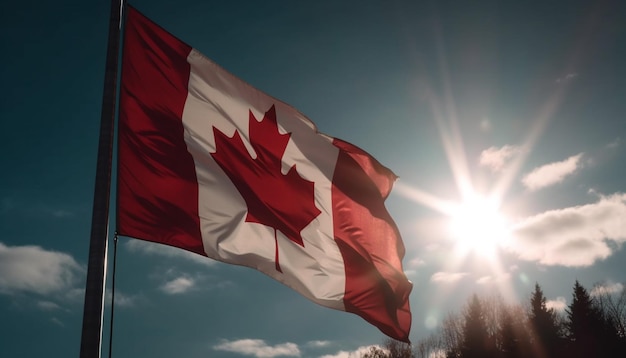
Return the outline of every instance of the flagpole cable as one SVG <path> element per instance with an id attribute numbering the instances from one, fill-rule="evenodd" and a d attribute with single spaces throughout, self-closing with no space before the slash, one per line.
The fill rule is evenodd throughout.
<path id="1" fill-rule="evenodd" d="M 112 358 L 113 334 L 114 321 L 115 299 L 115 289 L 116 269 L 117 253 L 118 235 L 116 231 L 114 235 L 113 256 L 113 262 L 111 284 L 111 305 L 110 320 L 109 343 L 108 358 Z"/>
<path id="2" fill-rule="evenodd" d="M 115 115 L 116 107 L 117 85 L 122 12 L 125 0 L 111 0 L 111 5 L 104 81 L 96 171 L 90 240 L 83 315 L 80 352 L 80 358 L 101 358 L 102 332 L 102 325 L 103 319 L 109 221 L 109 210 Z"/>

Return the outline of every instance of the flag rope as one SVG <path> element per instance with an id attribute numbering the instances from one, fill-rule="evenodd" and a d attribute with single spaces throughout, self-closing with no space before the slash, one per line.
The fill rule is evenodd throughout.
<path id="1" fill-rule="evenodd" d="M 113 256 L 113 262 L 111 284 L 111 305 L 110 320 L 109 341 L 109 345 L 108 358 L 112 358 L 113 334 L 114 321 L 115 299 L 115 285 L 116 271 L 117 251 L 118 235 L 116 231 L 114 235 Z"/>

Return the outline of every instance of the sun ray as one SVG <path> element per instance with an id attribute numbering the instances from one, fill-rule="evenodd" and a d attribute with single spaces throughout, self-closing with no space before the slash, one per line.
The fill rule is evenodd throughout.
<path id="1" fill-rule="evenodd" d="M 448 215 L 452 214 L 454 206 L 454 202 L 439 198 L 432 194 L 399 181 L 394 184 L 394 191 L 403 196 L 417 203 L 437 211 L 440 213 Z"/>
<path id="2" fill-rule="evenodd" d="M 543 133 L 554 113 L 558 108 L 563 100 L 564 94 L 562 90 L 557 90 L 544 104 L 532 124 L 530 130 L 526 139 L 522 145 L 522 149 L 519 155 L 515 157 L 511 164 L 505 169 L 493 188 L 491 194 L 498 197 L 503 197 L 510 189 L 515 179 Z"/>
<path id="3" fill-rule="evenodd" d="M 432 30 L 437 51 L 439 84 L 435 86 L 429 84 L 427 76 L 420 76 L 417 91 L 420 100 L 424 100 L 429 108 L 456 187 L 456 192 L 447 198 L 439 197 L 409 183 L 397 183 L 396 188 L 401 195 L 417 203 L 440 213 L 451 221 L 450 240 L 440 245 L 449 245 L 451 249 L 441 253 L 438 270 L 469 274 L 456 284 L 438 286 L 434 299 L 436 304 L 468 281 L 472 275 L 484 272 L 487 279 L 475 284 L 486 283 L 495 287 L 505 299 L 515 300 L 514 281 L 528 286 L 529 282 L 525 275 L 508 265 L 508 257 L 497 238 L 501 236 L 508 240 L 508 224 L 501 208 L 507 208 L 507 214 L 514 214 L 510 210 L 511 201 L 518 198 L 510 198 L 510 194 L 515 187 L 520 174 L 536 146 L 562 105 L 571 84 L 555 82 L 535 111 L 527 117 L 518 119 L 527 123 L 529 130 L 517 140 L 521 150 L 488 186 L 480 193 L 475 190 L 478 178 L 472 175 L 471 169 L 475 163 L 468 156 L 464 142 L 472 140 L 460 129 L 464 118 L 459 118 L 464 112 L 457 113 L 452 84 L 454 84 L 449 68 L 443 28 L 434 14 Z M 583 22 L 571 53 L 562 66 L 563 73 L 555 74 L 554 78 L 539 78 L 541 86 L 565 75 L 574 74 L 578 75 L 579 65 L 585 57 L 593 54 L 594 29 L 602 18 L 604 5 L 598 5 L 591 9 L 589 18 Z M 474 249 L 469 245 L 458 245 L 467 232 L 473 230 L 472 226 L 487 226 L 486 235 L 491 236 L 484 245 L 479 242 Z M 476 216 L 472 206 L 480 208 L 481 204 L 472 204 L 472 200 L 492 202 L 485 209 L 485 217 Z M 411 40 L 410 51 L 417 66 L 423 65 L 421 54 Z M 488 228 L 490 216 L 501 223 L 494 228 Z M 484 225 L 472 225 L 482 221 Z"/>

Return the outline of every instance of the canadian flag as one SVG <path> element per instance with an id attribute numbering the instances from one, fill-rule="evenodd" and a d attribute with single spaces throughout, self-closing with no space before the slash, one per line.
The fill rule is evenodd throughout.
<path id="1" fill-rule="evenodd" d="M 412 287 L 401 268 L 404 249 L 398 230 L 383 204 L 397 176 L 365 152 L 350 144 L 318 133 L 314 124 L 294 108 L 258 90 L 227 72 L 197 51 L 173 36 L 129 6 L 125 27 L 118 139 L 117 232 L 121 235 L 178 247 L 224 262 L 252 267 L 285 284 L 320 305 L 357 314 L 394 339 L 408 341 L 411 319 L 408 297 Z"/>

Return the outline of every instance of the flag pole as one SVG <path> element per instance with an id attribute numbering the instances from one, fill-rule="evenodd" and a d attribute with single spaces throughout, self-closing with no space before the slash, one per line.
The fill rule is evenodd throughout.
<path id="1" fill-rule="evenodd" d="M 107 253 L 110 192 L 113 146 L 117 85 L 119 48 L 120 43 L 122 11 L 125 0 L 111 0 L 111 5 L 102 106 L 94 196 L 88 265 L 86 282 L 80 354 L 80 358 L 92 358 L 101 356 L 102 325 L 103 316 Z"/>

